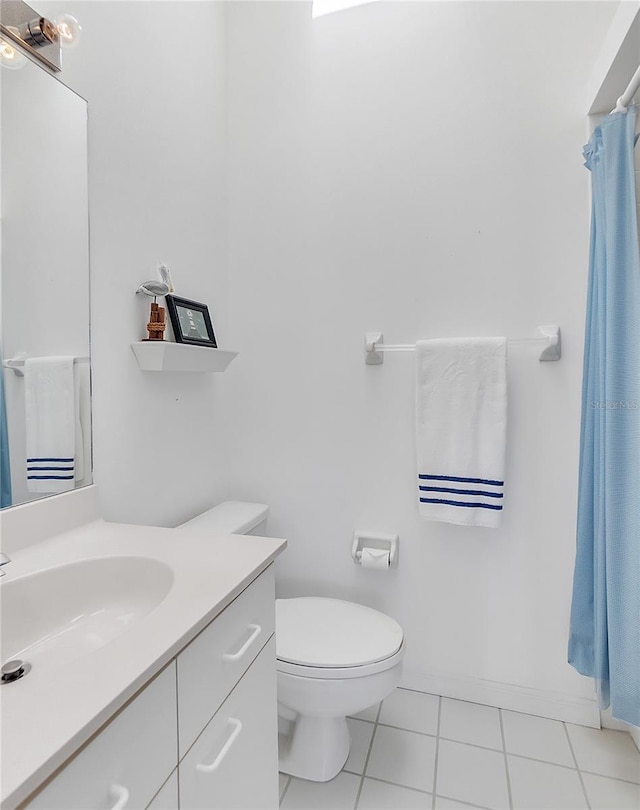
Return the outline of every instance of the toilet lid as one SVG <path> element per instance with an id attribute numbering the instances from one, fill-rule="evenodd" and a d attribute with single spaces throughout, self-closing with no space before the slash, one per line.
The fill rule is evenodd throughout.
<path id="1" fill-rule="evenodd" d="M 403 640 L 403 631 L 399 624 L 381 612 L 359 604 L 330 598 L 312 597 L 276 599 L 276 653 L 279 660 L 305 666 L 332 668 L 361 666 L 383 660 L 395 654 L 401 647 Z"/>

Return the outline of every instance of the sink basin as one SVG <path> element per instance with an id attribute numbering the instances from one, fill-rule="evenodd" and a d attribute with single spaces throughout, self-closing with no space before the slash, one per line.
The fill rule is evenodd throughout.
<path id="1" fill-rule="evenodd" d="M 0 657 L 3 662 L 20 657 L 35 666 L 48 668 L 68 664 L 79 657 L 102 647 L 129 629 L 154 609 L 170 591 L 174 574 L 166 563 L 151 558 L 122 556 L 86 559 L 43 570 L 14 579 L 6 576 L 0 586 L 1 625 Z"/>

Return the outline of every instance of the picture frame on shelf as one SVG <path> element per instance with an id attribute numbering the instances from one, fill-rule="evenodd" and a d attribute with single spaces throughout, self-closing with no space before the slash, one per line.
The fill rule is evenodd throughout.
<path id="1" fill-rule="evenodd" d="M 171 295 L 166 295 L 166 302 L 176 342 L 191 345 L 218 348 L 207 304 Z"/>

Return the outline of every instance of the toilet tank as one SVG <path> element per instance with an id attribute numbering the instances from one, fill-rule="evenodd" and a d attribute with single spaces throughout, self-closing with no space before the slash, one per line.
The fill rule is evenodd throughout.
<path id="1" fill-rule="evenodd" d="M 202 528 L 215 535 L 235 534 L 256 535 L 266 536 L 266 526 L 270 508 L 264 504 L 233 501 L 226 501 L 206 511 L 176 528 L 191 527 Z"/>

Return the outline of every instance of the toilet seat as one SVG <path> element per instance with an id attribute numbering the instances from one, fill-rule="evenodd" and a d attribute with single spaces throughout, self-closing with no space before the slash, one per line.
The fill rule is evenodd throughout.
<path id="1" fill-rule="evenodd" d="M 340 679 L 361 678 L 379 673 L 392 668 L 401 660 L 404 654 L 404 642 L 399 650 L 390 657 L 371 664 L 351 667 L 315 667 L 295 664 L 277 659 L 277 672 L 303 678 L 318 679 Z"/>
<path id="2" fill-rule="evenodd" d="M 304 677 L 327 678 L 347 678 L 362 677 L 392 668 L 403 655 L 403 632 L 401 626 L 391 618 L 380 612 L 359 604 L 336 599 L 317 597 L 276 599 L 276 651 L 278 671 Z"/>

